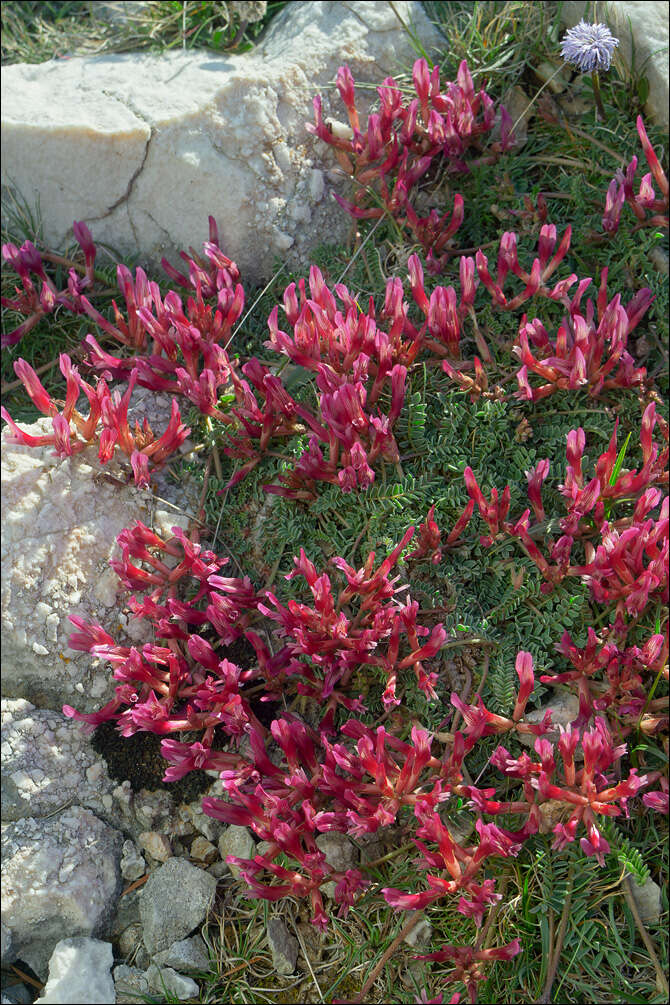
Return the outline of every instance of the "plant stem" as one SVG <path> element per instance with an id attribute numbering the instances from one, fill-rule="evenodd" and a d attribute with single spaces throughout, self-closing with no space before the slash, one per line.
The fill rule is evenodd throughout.
<path id="1" fill-rule="evenodd" d="M 361 990 L 354 1001 L 357 1005 L 363 1005 L 367 993 L 386 963 L 404 939 L 417 925 L 423 919 L 423 912 L 417 911 L 408 920 L 402 928 L 399 934 L 387 948 L 380 959 L 371 972 Z"/>
<path id="2" fill-rule="evenodd" d="M 59 358 L 56 358 L 36 369 L 35 372 L 38 376 L 50 370 L 59 363 Z M 19 379 L 7 384 L 3 384 L 1 388 L 1 393 L 3 395 L 23 385 L 23 381 Z"/>
<path id="3" fill-rule="evenodd" d="M 548 967 L 547 977 L 543 993 L 538 1001 L 538 1005 L 548 1005 L 551 1000 L 551 992 L 562 950 L 569 916 L 574 882 L 574 868 L 572 863 L 569 870 L 568 884 L 557 936 L 556 944 L 551 961 Z"/>
<path id="4" fill-rule="evenodd" d="M 605 113 L 603 105 L 599 83 L 599 75 L 597 71 L 592 71 L 592 80 L 597 113 L 597 118 L 601 121 L 605 121 Z"/>
<path id="5" fill-rule="evenodd" d="M 632 914 L 641 937 L 648 951 L 656 973 L 658 989 L 667 999 L 670 993 L 668 982 L 657 955 L 652 941 L 643 923 L 631 890 L 630 882 L 630 876 L 625 876 L 622 884 L 625 897 Z"/>
<path id="6" fill-rule="evenodd" d="M 374 860 L 370 863 L 360 864 L 359 868 L 368 871 L 373 869 L 380 865 L 392 860 L 399 855 L 409 850 L 412 850 L 416 847 L 413 841 L 403 845 L 379 858 Z"/>

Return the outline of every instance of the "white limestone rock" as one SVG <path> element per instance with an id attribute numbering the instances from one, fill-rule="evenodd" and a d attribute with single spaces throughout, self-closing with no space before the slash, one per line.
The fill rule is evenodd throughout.
<path id="1" fill-rule="evenodd" d="M 627 69 L 631 70 L 634 52 L 635 71 L 647 77 L 649 84 L 649 94 L 644 111 L 667 130 L 669 126 L 669 70 L 668 57 L 669 35 L 669 8 L 666 0 L 610 0 L 597 3 L 598 19 L 607 23 L 620 43 L 615 52 L 620 55 Z M 570 28 L 583 19 L 593 22 L 593 4 L 584 0 L 569 0 L 561 5 L 561 20 Z"/>
<path id="2" fill-rule="evenodd" d="M 87 4 L 91 15 L 112 22 L 123 23 L 134 16 L 139 14 L 141 15 L 148 6 L 147 2 L 128 0 L 110 0 L 110 2 L 101 2 L 99 0 Z"/>
<path id="3" fill-rule="evenodd" d="M 627 872 L 627 877 L 629 881 L 629 888 L 636 905 L 642 921 L 646 924 L 654 925 L 659 923 L 662 909 L 662 894 L 661 887 L 650 877 L 640 886 L 631 872 Z"/>
<path id="4" fill-rule="evenodd" d="M 2 826 L 2 922 L 11 929 L 14 953 L 32 967 L 41 978 L 46 976 L 49 960 L 56 944 L 65 937 L 103 935 L 120 891 L 118 862 L 122 843 L 122 834 L 102 822 L 91 811 L 75 806 L 47 819 L 24 818 Z"/>
<path id="5" fill-rule="evenodd" d="M 1 590 L 2 694 L 10 698 L 26 698 L 38 707 L 61 708 L 64 702 L 86 713 L 97 710 L 114 696 L 114 685 L 109 669 L 86 654 L 69 649 L 68 638 L 74 629 L 67 616 L 72 613 L 101 622 L 121 644 L 136 644 L 149 640 L 150 625 L 127 618 L 122 612 L 124 591 L 117 592 L 117 579 L 107 563 L 119 554 L 116 536 L 138 519 L 165 533 L 173 525 L 188 526 L 188 514 L 157 504 L 152 494 L 132 486 L 121 487 L 98 477 L 101 470 L 95 446 L 64 460 L 54 457 L 52 447 L 32 448 L 9 443 L 3 430 L 0 442 L 2 469 L 2 581 Z M 50 418 L 20 427 L 34 436 L 52 432 Z"/>
<path id="6" fill-rule="evenodd" d="M 388 2 L 318 2 L 289 3 L 271 23 L 261 43 L 247 54 L 172 51 L 159 56 L 137 53 L 5 67 L 2 76 L 2 178 L 33 205 L 39 195 L 45 241 L 56 246 L 65 243 L 74 220 L 85 219 L 95 238 L 149 263 L 207 239 L 207 215 L 218 218 L 224 251 L 237 262 L 247 282 L 265 280 L 272 274 L 276 257 L 291 249 L 294 259 L 306 261 L 311 247 L 345 234 L 351 220 L 327 195 L 322 173 L 335 163 L 330 149 L 305 131 L 305 121 L 313 121 L 312 98 L 321 91 L 326 115 L 331 97 L 340 119 L 344 113 L 332 84 L 339 65 L 348 61 L 358 82 L 378 85 L 385 76 L 411 67 L 416 57 L 412 42 Z M 431 50 L 439 36 L 416 1 L 398 0 L 394 8 Z"/>
<path id="7" fill-rule="evenodd" d="M 90 1005 L 115 1005 L 116 999 L 114 982 L 111 972 L 113 961 L 112 944 L 87 937 L 75 937 L 61 940 L 55 947 L 49 963 L 49 978 L 42 994 L 37 1000 L 36 1005 L 62 1005 L 86 1002 Z"/>
<path id="8" fill-rule="evenodd" d="M 433 931 L 432 926 L 427 918 L 423 917 L 411 931 L 404 937 L 403 942 L 407 945 L 414 949 L 419 949 L 430 944 Z"/>
<path id="9" fill-rule="evenodd" d="M 11 929 L 3 923 L 0 924 L 1 942 L 1 961 L 3 966 L 10 963 L 16 958 L 16 954 L 13 949 L 13 943 Z"/>
<path id="10" fill-rule="evenodd" d="M 81 725 L 54 711 L 37 709 L 27 701 L 3 699 L 1 708 L 3 781 L 1 803 L 3 821 L 12 821 L 24 817 L 43 817 L 66 804 L 75 802 L 105 816 L 103 796 L 115 787 L 108 775 L 105 762 L 95 752 Z"/>

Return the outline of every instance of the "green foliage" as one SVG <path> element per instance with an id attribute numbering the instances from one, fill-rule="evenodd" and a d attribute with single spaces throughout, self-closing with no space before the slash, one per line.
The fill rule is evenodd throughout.
<path id="1" fill-rule="evenodd" d="M 241 484 L 221 492 L 240 463 L 225 457 L 226 434 L 194 412 L 187 418 L 202 454 L 181 462 L 185 471 L 202 479 L 204 457 L 216 450 L 221 472 L 212 466 L 204 506 L 210 546 L 231 556 L 235 572 L 249 575 L 256 587 L 270 586 L 281 602 L 306 596 L 302 579 L 285 580 L 300 546 L 320 566 L 337 554 L 359 567 L 372 549 L 381 557 L 413 523 L 417 527 L 432 505 L 444 538 L 468 503 L 462 473 L 469 464 L 485 493 L 511 485 L 511 516 L 518 517 L 527 506 L 525 472 L 546 456 L 552 464 L 542 492 L 551 536 L 565 507 L 558 488 L 564 479 L 566 434 L 581 424 L 587 436 L 585 473 L 607 445 L 618 416 L 621 465 L 640 466 L 638 397 L 628 390 L 595 402 L 582 392 L 562 392 L 535 405 L 515 400 L 472 402 L 449 382 L 440 367 L 422 363 L 411 369 L 404 409 L 395 428 L 401 456 L 400 466 L 382 466 L 370 490 L 344 495 L 337 486 L 320 485 L 317 500 L 306 506 L 263 491 L 306 445 L 306 435 L 280 445 Z M 423 193 L 428 205 L 450 205 L 455 189 L 464 195 L 466 212 L 455 251 L 483 247 L 493 264 L 502 230 L 518 230 L 520 262 L 531 262 L 540 222 L 525 216 L 524 195 L 534 204 L 541 191 L 560 234 L 571 223 L 574 238 L 559 275 L 593 276 L 591 295 L 595 297 L 602 265 L 609 267 L 608 288 L 628 301 L 641 286 L 650 285 L 657 299 L 634 336 L 632 352 L 647 367 L 661 393 L 667 393 L 668 282 L 649 260 L 654 249 L 667 249 L 667 234 L 624 226 L 604 244 L 598 238 L 606 185 L 618 167 L 639 150 L 633 116 L 645 89 L 631 90 L 615 71 L 601 82 L 608 121 L 594 124 L 590 114 L 571 120 L 555 100 L 537 101 L 526 145 L 492 169 L 483 165 L 456 180 L 426 179 Z M 638 813 L 636 807 L 629 820 L 598 820 L 614 852 L 602 870 L 573 847 L 558 855 L 549 851 L 550 835 L 531 840 L 509 874 L 509 892 L 496 919 L 496 944 L 520 937 L 524 950 L 510 967 L 493 968 L 480 1000 L 533 1002 L 539 999 L 552 946 L 550 915 L 561 916 L 573 868 L 570 917 L 553 997 L 557 1001 L 659 1001 L 651 967 L 619 895 L 617 881 L 624 867 L 641 883 L 650 875 L 667 884 L 667 823 Z M 426 561 L 402 561 L 397 569 L 409 595 L 446 627 L 450 654 L 473 653 L 471 698 L 480 689 L 483 666 L 489 665 L 481 696 L 491 710 L 504 715 L 513 708 L 518 682 L 514 666 L 519 648 L 532 652 L 537 675 L 551 672 L 560 660 L 553 649 L 565 629 L 582 641 L 595 616 L 586 584 L 573 579 L 546 596 L 536 567 L 512 539 L 481 547 L 482 524 L 478 515 L 438 566 Z M 533 97 L 539 88 L 531 68 L 556 51 L 559 13 L 543 3 L 426 3 L 449 43 L 443 65 L 452 76 L 463 57 L 498 99 L 515 82 Z M 113 52 L 149 44 L 149 29 L 132 22 L 123 30 L 96 22 L 97 36 L 74 25 L 75 4 L 10 2 L 3 3 L 3 60 L 37 61 L 91 43 Z M 342 280 L 363 302 L 372 294 L 381 305 L 387 276 L 405 277 L 408 251 L 389 222 L 357 222 L 362 246 L 320 246 L 313 255 L 330 286 Z M 322 988 L 326 998 L 348 994 L 342 974 L 358 976 L 393 941 L 397 918 L 369 897 L 333 928 L 342 952 Z M 272 976 L 266 958 L 253 985 L 251 958 L 263 953 L 264 907 L 229 926 L 235 937 L 227 952 L 250 968 L 223 961 L 216 979 L 203 988 L 203 1001 L 278 1000 L 259 991 Z M 217 4 L 158 3 L 152 16 L 158 46 L 206 44 L 222 50 L 234 39 L 235 23 L 223 26 Z M 62 312 L 40 325 L 15 349 L 2 351 L 3 388 L 14 380 L 11 362 L 21 355 L 34 366 L 48 366 L 61 351 L 74 351 L 91 323 Z M 259 295 L 247 295 L 248 311 L 231 346 L 241 360 L 255 353 L 277 369 L 282 366 L 265 347 L 268 314 L 288 283 L 301 277 L 279 262 L 274 278 Z M 494 380 L 513 392 L 515 365 L 508 352 L 523 313 L 502 313 L 486 305 L 477 314 L 494 359 Z M 452 687 L 441 673 L 436 706 L 429 706 L 407 675 L 404 712 L 434 731 L 443 728 Z M 432 910 L 429 916 L 437 937 L 451 943 L 472 938 L 471 923 L 453 909 Z M 39 240 L 39 213 L 19 205 L 4 221 L 3 241 Z M 410 854 L 377 869 L 387 885 L 400 886 L 415 875 Z M 654 770 L 664 767 L 664 753 L 652 738 L 629 738 L 633 752 Z M 313 380 L 302 371 L 287 367 L 283 374 L 292 395 L 313 405 Z M 379 715 L 382 684 L 371 667 L 359 675 L 369 701 L 371 722 Z M 538 299 L 524 306 L 529 318 L 541 316 L 549 330 L 560 322 L 561 306 Z M 117 284 L 112 259 L 101 255 L 99 267 L 104 286 L 99 309 L 106 311 Z M 15 418 L 25 421 L 36 417 L 25 397 L 11 392 L 4 400 Z M 496 739 L 481 744 L 477 770 L 485 773 Z M 457 253 L 444 275 L 426 283 L 458 283 Z M 374 1000 L 397 1000 L 399 984 L 381 985 Z M 60 382 L 54 367 L 41 378 L 51 392 Z M 444 982 L 428 970 L 426 987 L 443 990 Z M 11 295 L 14 277 L 3 274 L 3 295 Z M 11 328 L 19 319 L 3 309 L 3 327 Z M 657 610 L 645 614 L 642 627 L 655 626 Z M 537 684 L 533 704 L 546 698 L 549 690 Z M 467 321 L 463 356 L 473 355 Z M 67 270 L 56 265 L 56 283 L 66 281 Z M 661 132 L 648 126 L 651 143 L 658 144 Z M 283 4 L 270 2 L 265 23 Z"/>
<path id="2" fill-rule="evenodd" d="M 615 820 L 604 817 L 601 829 L 608 841 L 612 850 L 620 863 L 634 878 L 637 884 L 641 886 L 650 878 L 650 871 L 644 860 L 643 856 L 640 850 L 632 845 L 628 837 L 621 833 Z"/>

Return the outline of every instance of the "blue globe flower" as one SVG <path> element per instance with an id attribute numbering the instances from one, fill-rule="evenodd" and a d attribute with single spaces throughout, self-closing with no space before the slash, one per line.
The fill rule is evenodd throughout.
<path id="1" fill-rule="evenodd" d="M 604 70 L 609 70 L 614 49 L 619 45 L 619 40 L 613 36 L 608 27 L 603 23 L 591 24 L 583 20 L 573 28 L 568 30 L 562 42 L 561 54 L 564 60 L 573 64 L 583 73 Z"/>

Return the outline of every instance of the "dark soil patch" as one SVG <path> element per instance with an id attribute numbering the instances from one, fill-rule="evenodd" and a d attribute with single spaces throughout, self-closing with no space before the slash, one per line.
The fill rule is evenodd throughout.
<path id="1" fill-rule="evenodd" d="M 162 789 L 171 793 L 177 803 L 193 801 L 212 785 L 212 779 L 202 771 L 193 771 L 178 781 L 166 783 L 162 779 L 169 764 L 161 754 L 162 737 L 149 732 L 139 732 L 129 737 L 121 737 L 114 722 L 106 722 L 98 726 L 91 740 L 93 747 L 106 761 L 110 777 L 120 782 L 129 781 L 134 792 L 144 788 L 150 791 Z M 229 646 L 218 650 L 221 659 L 226 659 L 243 668 L 251 667 L 256 659 L 255 650 L 245 638 L 240 638 Z M 275 715 L 270 713 L 269 704 L 276 710 L 277 703 L 262 703 L 258 701 L 253 703 L 254 711 L 263 722 L 268 718 L 267 726 Z M 214 735 L 212 746 L 216 749 L 225 749 L 228 740 L 218 729 Z M 180 742 L 190 742 L 200 739 L 200 734 L 194 733 L 174 734 Z"/>
<path id="2" fill-rule="evenodd" d="M 140 732 L 128 737 L 121 736 L 117 731 L 114 724 L 109 722 L 99 725 L 91 741 L 94 748 L 106 761 L 110 777 L 120 782 L 129 780 L 134 793 L 144 788 L 150 791 L 162 789 L 171 792 L 177 803 L 193 801 L 212 784 L 212 779 L 203 772 L 195 770 L 176 782 L 166 783 L 162 780 L 169 763 L 161 755 L 161 737 L 147 732 Z"/>

